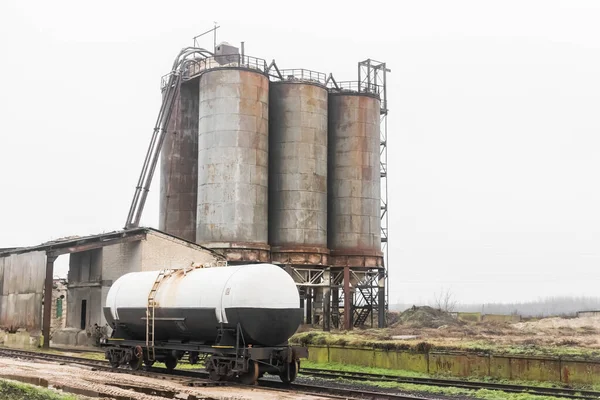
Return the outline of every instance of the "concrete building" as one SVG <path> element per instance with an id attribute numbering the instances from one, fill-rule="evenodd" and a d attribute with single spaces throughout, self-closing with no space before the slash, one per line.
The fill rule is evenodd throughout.
<path id="1" fill-rule="evenodd" d="M 0 251 L 0 328 L 11 332 L 24 329 L 38 336 L 41 329 L 46 337 L 50 336 L 50 325 L 61 329 L 53 329 L 52 342 L 71 345 L 87 343 L 90 327 L 106 325 L 102 311 L 109 288 L 116 279 L 129 272 L 179 268 L 197 264 L 213 263 L 222 258 L 212 251 L 201 246 L 151 228 L 136 228 L 117 232 L 59 240 L 32 247 L 11 249 Z M 53 262 L 60 254 L 71 254 L 66 289 L 61 294 L 57 283 L 53 278 Z M 46 311 L 43 304 L 47 302 L 52 305 Z M 59 302 L 62 309 L 58 317 Z M 49 295 L 45 295 L 47 287 Z"/>

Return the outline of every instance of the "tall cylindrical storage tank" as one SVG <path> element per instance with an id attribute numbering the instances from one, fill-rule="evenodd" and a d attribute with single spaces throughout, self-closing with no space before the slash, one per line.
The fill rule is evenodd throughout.
<path id="1" fill-rule="evenodd" d="M 283 264 L 327 265 L 327 105 L 327 88 L 317 83 L 285 80 L 271 83 L 269 106 L 270 143 L 269 150 L 270 165 L 269 180 L 269 240 L 273 262 Z"/>
<path id="2" fill-rule="evenodd" d="M 377 267 L 382 265 L 381 252 L 380 192 L 380 126 L 379 122 L 380 102 L 378 96 L 366 93 L 330 92 L 329 97 L 329 214 L 328 235 L 333 265 Z"/>
<path id="3" fill-rule="evenodd" d="M 201 75 L 199 86 L 198 186 L 198 203 L 196 241 L 209 247 L 223 250 L 230 262 L 268 261 L 268 122 L 269 80 L 263 73 L 234 67 L 209 70 Z"/>
<path id="4" fill-rule="evenodd" d="M 182 84 L 177 94 L 161 153 L 160 171 L 159 230 L 195 243 L 196 233 L 198 146 L 198 96 L 199 92 L 197 80 Z"/>

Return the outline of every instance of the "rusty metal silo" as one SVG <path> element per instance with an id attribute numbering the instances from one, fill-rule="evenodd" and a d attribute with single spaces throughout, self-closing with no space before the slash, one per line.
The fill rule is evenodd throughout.
<path id="1" fill-rule="evenodd" d="M 162 148 L 160 165 L 161 175 L 160 182 L 159 229 L 175 236 L 194 242 L 196 237 L 197 187 L 198 121 L 199 93 L 197 81 L 182 84 L 177 94 L 172 114 L 168 124 L 167 134 Z"/>
<path id="2" fill-rule="evenodd" d="M 324 82 L 324 75 L 305 70 L 292 70 L 302 72 L 302 76 L 306 75 L 306 79 L 287 79 L 271 83 L 269 105 L 270 144 L 269 201 L 269 240 L 273 262 L 286 265 L 328 265 L 327 228 L 327 88 L 317 79 L 310 79 L 313 75 L 317 78 L 321 75 Z M 284 76 L 288 76 L 287 71 L 281 71 Z"/>
<path id="3" fill-rule="evenodd" d="M 332 266 L 369 267 L 378 267 L 382 266 L 380 207 L 380 101 L 378 95 L 367 93 L 339 91 L 329 93 L 329 211 L 328 238 L 332 259 Z"/>
<path id="4" fill-rule="evenodd" d="M 222 251 L 230 262 L 268 261 L 268 126 L 269 80 L 262 72 L 241 67 L 221 65 L 202 73 L 199 84 L 198 189 L 198 207 L 196 228 L 196 242 Z"/>

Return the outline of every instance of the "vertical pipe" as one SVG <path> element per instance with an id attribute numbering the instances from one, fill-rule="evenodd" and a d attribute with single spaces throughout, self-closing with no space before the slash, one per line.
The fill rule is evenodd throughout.
<path id="1" fill-rule="evenodd" d="M 306 291 L 306 323 L 312 325 L 313 321 L 312 320 L 312 306 L 313 308 L 312 299 L 312 288 L 307 286 Z"/>
<path id="2" fill-rule="evenodd" d="M 386 323 L 386 306 L 385 301 L 386 297 L 385 278 L 386 272 L 385 274 L 385 269 L 381 269 L 379 273 L 378 286 L 378 328 L 385 328 L 387 324 Z"/>
<path id="3" fill-rule="evenodd" d="M 352 310 L 351 304 L 352 296 L 350 288 L 350 269 L 347 265 L 344 268 L 344 324 L 346 330 L 352 330 Z"/>
<path id="4" fill-rule="evenodd" d="M 51 319 L 52 299 L 53 277 L 53 271 L 54 261 L 56 260 L 57 256 L 48 252 L 46 255 L 46 269 L 44 301 L 44 307 L 42 328 L 43 340 L 43 349 L 49 349 Z"/>
<path id="5" fill-rule="evenodd" d="M 323 291 L 322 289 L 323 297 L 322 301 L 323 303 L 323 331 L 330 331 L 331 327 L 331 287 L 330 274 L 329 270 L 325 270 L 323 274 Z"/>
<path id="6" fill-rule="evenodd" d="M 243 64 L 244 62 L 244 54 L 245 56 L 244 42 L 241 42 L 241 60 Z"/>
<path id="7" fill-rule="evenodd" d="M 339 288 L 337 287 L 333 287 L 332 290 L 331 295 L 332 299 L 331 302 L 332 306 L 331 311 L 331 317 L 335 328 L 339 328 Z"/>

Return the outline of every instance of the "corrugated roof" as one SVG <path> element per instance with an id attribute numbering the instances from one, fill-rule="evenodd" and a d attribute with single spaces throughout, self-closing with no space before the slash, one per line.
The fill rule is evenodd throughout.
<path id="1" fill-rule="evenodd" d="M 152 232 L 171 237 L 194 247 L 208 251 L 222 259 L 219 254 L 208 248 L 156 229 L 148 227 L 134 228 L 93 235 L 79 237 L 77 236 L 71 236 L 46 242 L 39 245 L 26 247 L 8 248 L 0 249 L 0 257 L 4 257 L 13 254 L 18 254 L 37 251 L 70 253 L 69 248 L 75 248 L 87 245 L 96 245 L 96 247 L 102 247 L 104 242 L 108 245 L 115 244 L 115 240 L 130 238 L 136 235 L 145 234 Z"/>

